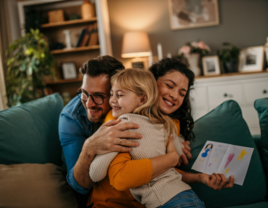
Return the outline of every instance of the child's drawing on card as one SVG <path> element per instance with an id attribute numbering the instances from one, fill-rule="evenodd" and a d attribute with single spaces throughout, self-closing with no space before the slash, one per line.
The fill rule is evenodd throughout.
<path id="1" fill-rule="evenodd" d="M 221 163 L 227 149 L 229 145 L 228 144 L 220 143 L 214 143 L 214 145 L 209 157 L 207 165 L 204 171 L 205 173 L 210 174 L 211 174 L 217 171 Z"/>
<path id="2" fill-rule="evenodd" d="M 212 150 L 208 152 L 207 156 L 203 159 L 207 158 L 207 162 L 201 162 L 200 159 L 205 151 L 203 148 L 199 155 L 192 168 L 192 169 L 209 174 L 215 173 L 219 173 L 224 174 L 227 179 L 232 175 L 234 176 L 234 183 L 242 186 L 247 172 L 252 155 L 254 148 L 234 145 L 223 143 L 207 141 L 204 147 L 206 149 L 208 144 L 212 144 L 213 146 Z"/>
<path id="3" fill-rule="evenodd" d="M 204 151 L 201 155 L 200 161 L 203 162 L 204 160 L 204 158 L 208 157 L 209 152 L 212 150 L 213 146 L 213 144 L 209 143 L 209 145 L 208 143 L 204 149 Z"/>

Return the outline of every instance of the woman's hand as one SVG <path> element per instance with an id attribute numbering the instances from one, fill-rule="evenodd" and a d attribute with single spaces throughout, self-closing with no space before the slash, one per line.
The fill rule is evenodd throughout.
<path id="1" fill-rule="evenodd" d="M 234 177 L 232 176 L 230 176 L 229 181 L 229 183 L 223 174 L 219 174 L 213 173 L 212 175 L 204 174 L 206 173 L 201 173 L 200 176 L 200 182 L 215 190 L 220 190 L 224 188 L 232 188 L 234 184 Z"/>
<path id="2" fill-rule="evenodd" d="M 184 153 L 185 154 L 181 155 L 181 162 L 178 163 L 177 166 L 184 165 L 188 165 L 189 163 L 189 161 L 188 160 L 192 158 L 191 149 L 189 145 L 190 145 L 190 142 L 189 141 L 185 141 L 184 143 L 183 141 L 184 148 L 182 149 Z"/>
<path id="3" fill-rule="evenodd" d="M 180 163 L 180 158 L 175 148 L 174 144 L 174 140 L 173 140 L 174 138 L 172 134 L 169 137 L 167 145 L 167 154 L 170 154 L 174 160 L 175 164 L 173 165 L 176 166 L 176 164 Z"/>

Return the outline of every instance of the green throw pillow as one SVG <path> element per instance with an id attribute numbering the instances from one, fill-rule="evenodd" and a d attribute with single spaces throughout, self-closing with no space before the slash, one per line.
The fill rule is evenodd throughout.
<path id="1" fill-rule="evenodd" d="M 260 126 L 261 130 L 261 151 L 264 167 L 266 173 L 267 179 L 268 177 L 268 98 L 262 98 L 264 99 L 259 99 L 255 101 L 254 106 L 258 113 Z"/>
<path id="2" fill-rule="evenodd" d="M 209 208 L 225 207 L 239 205 L 248 204 L 264 200 L 266 193 L 266 180 L 261 160 L 245 120 L 243 119 L 241 110 L 238 104 L 234 101 L 230 100 L 225 102 L 195 122 L 194 131 L 196 137 L 194 141 L 191 142 L 192 153 L 193 157 L 190 161 L 190 164 L 181 169 L 190 172 L 196 172 L 191 169 L 197 157 L 207 140 L 232 144 L 242 146 L 251 147 L 255 148 L 253 152 L 249 167 L 243 186 L 237 185 L 235 184 L 233 188 L 216 191 L 200 183 L 191 185 L 193 189 L 198 196 L 205 204 Z"/>
<path id="3" fill-rule="evenodd" d="M 0 164 L 7 164 L 5 165 L 24 163 L 53 163 L 57 165 L 61 165 L 61 147 L 58 134 L 58 126 L 59 116 L 63 106 L 63 102 L 61 96 L 58 94 L 54 94 L 18 106 L 12 107 L 6 110 L 0 111 Z"/>

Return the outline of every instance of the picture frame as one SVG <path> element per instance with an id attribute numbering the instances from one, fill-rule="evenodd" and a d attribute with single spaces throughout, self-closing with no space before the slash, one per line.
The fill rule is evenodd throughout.
<path id="1" fill-rule="evenodd" d="M 172 30 L 185 29 L 200 27 L 203 27 L 219 25 L 220 22 L 219 19 L 218 0 L 212 0 L 208 1 L 200 0 L 195 1 L 195 3 L 192 3 L 192 1 L 182 0 L 168 0 L 169 14 L 170 22 L 170 26 Z"/>
<path id="2" fill-rule="evenodd" d="M 76 63 L 74 62 L 65 62 L 61 63 L 61 64 L 63 79 L 76 79 L 77 77 Z"/>
<path id="3" fill-rule="evenodd" d="M 244 72 L 256 72 L 261 71 L 263 70 L 264 58 L 264 47 L 262 46 L 258 46 L 254 47 L 250 47 L 242 49 L 239 54 L 239 64 L 238 71 L 243 73 Z"/>
<path id="4" fill-rule="evenodd" d="M 203 76 L 219 75 L 221 74 L 220 65 L 219 59 L 218 56 L 206 56 L 202 58 L 203 73 L 205 75 Z"/>

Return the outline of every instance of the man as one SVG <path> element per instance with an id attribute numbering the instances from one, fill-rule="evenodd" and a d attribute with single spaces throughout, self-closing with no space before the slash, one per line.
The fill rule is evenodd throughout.
<path id="1" fill-rule="evenodd" d="M 65 107 L 60 115 L 59 126 L 59 136 L 64 153 L 67 165 L 67 180 L 71 187 L 77 192 L 82 194 L 86 194 L 90 191 L 94 184 L 89 175 L 89 167 L 96 154 L 105 154 L 112 151 L 125 152 L 131 151 L 131 147 L 137 147 L 139 142 L 130 141 L 122 138 L 130 138 L 139 139 L 143 137 L 140 134 L 123 130 L 131 129 L 135 129 L 139 127 L 137 124 L 131 123 L 122 123 L 118 124 L 121 120 L 113 120 L 101 125 L 104 118 L 111 108 L 109 104 L 110 87 L 110 77 L 115 74 L 117 70 L 122 70 L 124 67 L 121 62 L 110 56 L 102 56 L 88 61 L 84 63 L 80 70 L 83 75 L 83 82 L 79 91 L 79 95 L 72 99 Z M 189 144 L 185 144 L 186 148 L 185 153 L 189 159 L 191 156 L 189 146 Z M 185 156 L 181 159 L 187 164 L 187 159 Z M 133 201 L 133 208 L 137 205 Z"/>

